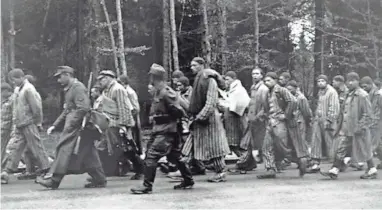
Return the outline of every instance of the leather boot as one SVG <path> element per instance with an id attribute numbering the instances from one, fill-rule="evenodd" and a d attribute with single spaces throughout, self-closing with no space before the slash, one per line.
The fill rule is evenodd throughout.
<path id="1" fill-rule="evenodd" d="M 138 187 L 131 188 L 131 193 L 134 194 L 148 194 L 152 193 L 152 187 L 147 186 L 143 185 L 142 186 L 138 186 Z"/>
<path id="2" fill-rule="evenodd" d="M 267 172 L 261 175 L 258 175 L 257 178 L 260 179 L 272 179 L 276 178 L 276 171 L 273 169 L 267 169 Z"/>
<path id="3" fill-rule="evenodd" d="M 174 186 L 174 190 L 181 189 L 189 189 L 193 187 L 194 183 L 194 181 L 192 180 L 190 181 L 183 181 L 179 184 Z"/>
<path id="4" fill-rule="evenodd" d="M 36 179 L 36 183 L 37 183 L 49 189 L 55 190 L 56 189 L 59 187 L 60 183 L 59 181 L 56 181 L 51 178 L 45 178 L 41 176 L 38 176 Z"/>
<path id="5" fill-rule="evenodd" d="M 301 158 L 299 162 L 299 176 L 302 177 L 304 176 L 307 170 L 308 161 L 307 158 Z"/>

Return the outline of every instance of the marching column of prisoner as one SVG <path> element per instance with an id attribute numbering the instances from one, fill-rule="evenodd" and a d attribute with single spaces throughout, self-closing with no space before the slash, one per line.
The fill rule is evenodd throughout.
<path id="1" fill-rule="evenodd" d="M 315 110 L 313 114 L 309 102 L 289 73 L 264 72 L 259 67 L 252 70 L 253 83 L 249 95 L 232 70 L 222 75 L 206 67 L 203 58 L 197 57 L 191 61 L 191 69 L 195 76 L 192 87 L 189 79 L 180 71 L 173 72 L 171 82 L 167 82 L 167 72 L 161 65 L 153 64 L 149 70 L 150 82 L 148 87 L 152 100 L 149 120 L 152 127 L 149 140 L 143 152 L 138 96 L 130 86 L 128 77 L 124 75 L 117 78 L 112 70 L 99 71 L 96 84 L 89 91 L 74 75 L 74 69 L 68 66 L 59 66 L 54 76 L 62 86 L 65 94 L 63 112 L 46 132 L 50 137 L 54 131 L 61 131 L 53 159 L 49 158 L 40 137 L 43 117 L 41 95 L 35 90 L 33 77 L 27 75 L 20 69 L 10 70 L 8 77 L 10 84 L 1 83 L 1 132 L 2 184 L 9 183 L 9 174 L 17 172 L 20 160 L 26 164 L 26 170 L 17 179 L 35 179 L 36 183 L 50 189 L 57 189 L 65 175 L 88 173 L 86 188 L 97 188 L 106 187 L 106 177 L 125 175 L 130 167 L 136 173 L 130 178 L 136 180 L 143 179 L 143 184 L 130 190 L 135 194 L 151 193 L 158 166 L 172 179 L 179 179 L 180 183 L 173 189 L 187 189 L 194 185 L 193 176 L 206 174 L 207 169 L 215 172 L 207 181 L 216 183 L 226 181 L 227 172 L 244 174 L 256 168 L 258 163 L 265 163 L 265 172 L 257 176 L 258 179 L 272 179 L 292 163 L 297 163 L 300 178 L 307 173 L 319 173 L 331 179 L 335 179 L 350 166 L 365 172 L 360 179 L 375 179 L 382 164 L 374 164 L 373 156 L 382 161 L 382 95 L 381 84 L 367 76 L 361 79 L 356 72 L 347 73 L 346 77 L 339 75 L 334 77 L 331 85 L 326 75 L 317 76 L 318 98 L 314 98 Z M 224 157 L 233 152 L 239 158 L 234 169 L 227 169 Z M 322 171 L 319 164 L 327 158 L 332 164 L 330 171 Z"/>

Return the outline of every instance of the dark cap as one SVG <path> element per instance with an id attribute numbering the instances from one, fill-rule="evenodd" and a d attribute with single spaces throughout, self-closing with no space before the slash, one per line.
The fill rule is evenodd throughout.
<path id="1" fill-rule="evenodd" d="M 361 81 L 362 84 L 369 84 L 369 85 L 373 84 L 373 80 L 370 78 L 372 77 L 366 76 L 362 78 Z"/>
<path id="2" fill-rule="evenodd" d="M 166 75 L 166 71 L 162 66 L 155 63 L 150 67 L 149 75 L 150 74 L 159 76 L 163 76 Z"/>
<path id="3" fill-rule="evenodd" d="M 346 77 L 348 81 L 349 80 L 355 80 L 359 81 L 360 79 L 359 74 L 355 72 L 352 72 L 348 73 Z"/>
<path id="4" fill-rule="evenodd" d="M 327 83 L 328 81 L 328 77 L 325 75 L 322 74 L 317 77 L 317 81 L 321 79 L 326 81 Z"/>
<path id="5" fill-rule="evenodd" d="M 237 74 L 233 71 L 228 71 L 225 75 L 225 77 L 229 77 L 233 79 L 237 79 Z"/>
<path id="6" fill-rule="evenodd" d="M 97 79 L 98 80 L 99 80 L 105 77 L 106 76 L 113 78 L 116 78 L 115 73 L 113 71 L 109 70 L 103 70 L 101 71 L 100 71 L 98 76 Z"/>
<path id="7" fill-rule="evenodd" d="M 288 82 L 287 85 L 287 86 L 291 86 L 297 88 L 298 86 L 297 82 L 294 80 L 292 80 Z"/>
<path id="8" fill-rule="evenodd" d="M 54 75 L 54 77 L 56 77 L 64 73 L 74 74 L 74 69 L 72 67 L 68 66 L 59 66 L 57 67 L 57 71 Z"/>
<path id="9" fill-rule="evenodd" d="M 334 77 L 333 80 L 336 81 L 341 82 L 345 82 L 345 80 L 343 76 L 342 75 L 338 75 Z"/>
<path id="10" fill-rule="evenodd" d="M 279 79 L 278 78 L 277 74 L 274 72 L 268 72 L 265 77 L 269 77 L 275 80 Z"/>

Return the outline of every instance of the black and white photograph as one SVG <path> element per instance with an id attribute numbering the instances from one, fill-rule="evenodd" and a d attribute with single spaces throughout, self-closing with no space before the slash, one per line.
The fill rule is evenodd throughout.
<path id="1" fill-rule="evenodd" d="M 382 0 L 0 0 L 1 64 L 1 178 L 0 209 L 382 209 L 382 153 Z"/>

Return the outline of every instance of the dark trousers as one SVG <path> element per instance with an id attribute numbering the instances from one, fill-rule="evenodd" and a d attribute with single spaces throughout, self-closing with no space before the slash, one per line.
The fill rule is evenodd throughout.
<path id="1" fill-rule="evenodd" d="M 148 187 L 152 187 L 155 179 L 158 162 L 162 157 L 167 156 L 168 161 L 175 163 L 180 171 L 185 182 L 189 182 L 193 180 L 191 172 L 186 162 L 182 161 L 181 146 L 181 138 L 178 134 L 174 133 L 167 134 L 153 134 L 147 146 L 147 155 L 145 159 L 144 180 L 144 186 Z"/>
<path id="2" fill-rule="evenodd" d="M 135 150 L 127 146 L 127 148 L 122 148 L 122 139 L 119 134 L 119 128 L 115 127 L 110 127 L 106 132 L 106 138 L 108 147 L 105 151 L 101 152 L 101 158 L 102 164 L 104 168 L 108 175 L 116 175 L 115 173 L 118 167 L 120 162 L 122 163 L 128 159 L 132 162 L 135 173 L 143 173 L 144 165 L 143 161 Z"/>

